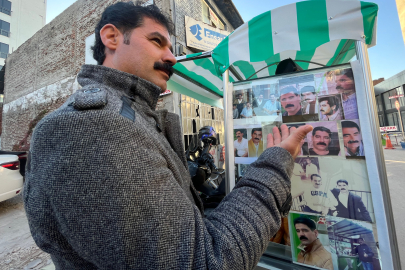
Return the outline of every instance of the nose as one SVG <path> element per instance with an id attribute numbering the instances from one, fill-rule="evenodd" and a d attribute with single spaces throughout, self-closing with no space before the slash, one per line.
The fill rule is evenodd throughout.
<path id="1" fill-rule="evenodd" d="M 167 47 L 164 52 L 162 60 L 167 63 L 172 65 L 173 67 L 177 62 L 177 61 L 175 57 L 169 47 Z"/>

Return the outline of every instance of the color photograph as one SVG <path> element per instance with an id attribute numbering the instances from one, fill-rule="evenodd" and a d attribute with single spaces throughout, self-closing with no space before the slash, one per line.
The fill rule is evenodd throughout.
<path id="1" fill-rule="evenodd" d="M 336 94 L 334 95 L 324 96 L 320 96 L 318 100 L 319 104 L 319 117 L 320 121 L 333 121 L 342 120 L 345 118 L 344 117 L 341 100 L 341 94 Z"/>
<path id="2" fill-rule="evenodd" d="M 339 155 L 340 150 L 340 146 L 338 134 L 337 123 L 333 121 L 331 122 L 323 122 L 307 123 L 308 125 L 312 125 L 314 129 L 309 133 L 307 135 L 308 149 L 308 153 L 304 153 L 304 155 L 313 155 L 324 156 L 328 155 L 331 156 L 335 156 Z"/>
<path id="3" fill-rule="evenodd" d="M 360 158 L 364 159 L 365 153 L 360 125 L 359 120 L 355 119 L 356 120 L 346 120 L 340 122 L 342 133 L 344 149 L 344 155 L 348 158 Z"/>

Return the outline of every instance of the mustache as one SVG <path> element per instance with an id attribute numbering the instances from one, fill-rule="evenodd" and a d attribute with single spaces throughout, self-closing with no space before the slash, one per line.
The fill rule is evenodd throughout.
<path id="1" fill-rule="evenodd" d="M 326 143 L 320 142 L 316 144 L 318 145 L 322 145 L 327 146 Z"/>
<path id="2" fill-rule="evenodd" d="M 294 107 L 294 105 L 292 104 L 287 104 L 285 107 L 285 108 Z"/>
<path id="3" fill-rule="evenodd" d="M 155 62 L 154 67 L 152 67 L 156 70 L 161 70 L 167 73 L 169 77 L 170 78 L 173 74 L 174 70 L 171 64 L 167 63 Z"/>
<path id="4" fill-rule="evenodd" d="M 254 140 L 260 141 L 260 139 L 258 138 L 254 138 Z"/>
<path id="5" fill-rule="evenodd" d="M 339 86 L 337 86 L 336 89 L 344 90 L 343 89 L 343 87 Z"/>
<path id="6" fill-rule="evenodd" d="M 308 240 L 308 238 L 304 236 L 302 236 L 301 235 L 300 240 Z"/>
<path id="7" fill-rule="evenodd" d="M 359 141 L 357 140 L 351 140 L 347 142 L 350 144 L 359 143 Z"/>

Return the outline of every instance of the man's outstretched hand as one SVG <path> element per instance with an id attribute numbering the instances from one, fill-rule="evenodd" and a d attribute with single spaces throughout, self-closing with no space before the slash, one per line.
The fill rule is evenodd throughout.
<path id="1" fill-rule="evenodd" d="M 280 126 L 281 131 L 281 135 L 278 127 L 273 127 L 273 134 L 269 134 L 267 137 L 267 148 L 274 147 L 274 146 L 283 148 L 290 152 L 294 160 L 300 152 L 301 148 L 301 142 L 309 132 L 313 131 L 313 127 L 309 125 L 300 126 L 298 129 L 294 127 L 289 128 L 284 124 Z"/>

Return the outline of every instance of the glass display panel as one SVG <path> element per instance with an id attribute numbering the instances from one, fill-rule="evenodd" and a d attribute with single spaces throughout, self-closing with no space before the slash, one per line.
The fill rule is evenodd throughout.
<path id="1" fill-rule="evenodd" d="M 377 238 L 375 224 L 376 220 L 368 175 L 357 103 L 357 99 L 353 73 L 349 64 L 333 67 L 236 83 L 233 87 L 233 95 L 232 110 L 233 145 L 234 157 L 235 183 L 242 179 L 249 167 L 266 149 L 268 134 L 272 133 L 273 128 L 285 124 L 290 128 L 309 124 L 315 128 L 301 141 L 301 150 L 295 161 L 291 182 L 293 202 L 289 216 L 282 219 L 280 230 L 270 239 L 265 254 L 319 269 L 380 269 L 380 257 L 376 245 Z M 342 230 L 343 226 L 348 226 L 348 231 Z"/>

